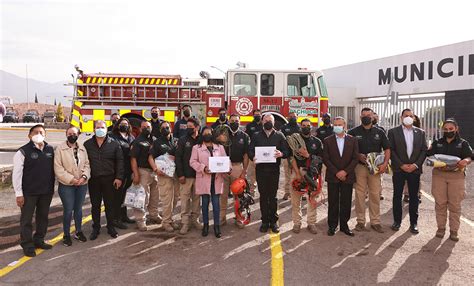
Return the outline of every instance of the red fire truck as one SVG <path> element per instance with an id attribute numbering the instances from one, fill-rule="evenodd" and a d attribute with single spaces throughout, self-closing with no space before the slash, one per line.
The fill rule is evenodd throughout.
<path id="1" fill-rule="evenodd" d="M 150 108 L 157 105 L 161 111 L 160 118 L 174 124 L 180 117 L 180 107 L 186 104 L 191 105 L 194 115 L 207 124 L 213 124 L 218 118 L 218 109 L 226 106 L 229 114 L 235 113 L 240 115 L 242 124 L 245 125 L 253 120 L 252 112 L 256 109 L 261 109 L 263 113 L 271 113 L 275 116 L 277 128 L 287 122 L 286 118 L 289 112 L 297 112 L 300 121 L 304 118 L 309 118 L 314 125 L 319 124 L 320 115 L 328 111 L 328 99 L 322 73 L 318 71 L 312 71 L 304 69 L 290 70 L 263 70 L 239 68 L 226 71 L 225 78 L 208 78 L 208 73 L 201 72 L 202 78 L 194 79 L 183 78 L 179 75 L 124 74 L 94 73 L 85 73 L 76 66 L 78 73 L 74 83 L 74 93 L 71 120 L 71 124 L 80 128 L 82 132 L 93 132 L 93 121 L 98 120 L 104 120 L 110 125 L 110 117 L 114 112 L 129 119 L 137 132 L 141 120 L 150 120 Z"/>

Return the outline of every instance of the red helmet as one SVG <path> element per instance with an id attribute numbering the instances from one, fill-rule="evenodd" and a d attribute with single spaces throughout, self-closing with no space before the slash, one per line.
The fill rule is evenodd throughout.
<path id="1" fill-rule="evenodd" d="M 235 180 L 231 183 L 230 189 L 234 196 L 235 195 L 239 195 L 243 193 L 247 185 L 245 180 L 241 178 L 239 178 Z"/>

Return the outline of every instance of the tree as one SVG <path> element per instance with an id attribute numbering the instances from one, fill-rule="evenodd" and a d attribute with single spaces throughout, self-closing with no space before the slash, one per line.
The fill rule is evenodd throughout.
<path id="1" fill-rule="evenodd" d="M 65 118 L 64 113 L 64 112 L 61 102 L 60 102 L 57 107 L 56 116 L 56 121 L 59 122 L 63 122 Z"/>
<path id="2" fill-rule="evenodd" d="M 35 103 L 38 103 L 38 100 L 37 93 L 35 93 Z"/>

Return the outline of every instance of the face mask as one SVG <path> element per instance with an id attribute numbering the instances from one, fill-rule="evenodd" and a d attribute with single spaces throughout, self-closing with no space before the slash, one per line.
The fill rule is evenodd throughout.
<path id="1" fill-rule="evenodd" d="M 195 133 L 195 129 L 193 128 L 187 128 L 187 135 L 189 136 L 193 136 Z"/>
<path id="2" fill-rule="evenodd" d="M 97 128 L 99 129 L 95 129 L 95 134 L 97 137 L 101 137 L 101 138 L 106 136 L 107 132 L 108 131 L 104 128 Z"/>
<path id="3" fill-rule="evenodd" d="M 238 130 L 239 126 L 239 123 L 237 122 L 233 122 L 229 124 L 232 131 L 234 131 L 234 132 Z"/>
<path id="4" fill-rule="evenodd" d="M 295 125 L 297 123 L 297 119 L 292 117 L 290 119 L 289 117 L 289 122 L 291 125 Z"/>
<path id="5" fill-rule="evenodd" d="M 156 113 L 151 113 L 151 115 L 153 119 L 157 119 L 158 118 L 158 114 Z"/>
<path id="6" fill-rule="evenodd" d="M 220 122 L 221 121 L 225 121 L 226 119 L 226 115 L 224 114 L 220 114 L 219 117 Z"/>
<path id="7" fill-rule="evenodd" d="M 272 129 L 273 127 L 273 123 L 270 121 L 268 121 L 264 123 L 264 129 L 268 131 Z"/>
<path id="8" fill-rule="evenodd" d="M 413 125 L 414 120 L 412 120 L 414 119 L 410 117 L 407 117 L 403 118 L 403 123 L 405 126 L 409 126 Z"/>
<path id="9" fill-rule="evenodd" d="M 203 141 L 207 143 L 211 142 L 212 138 L 212 135 L 210 134 L 207 134 L 203 135 Z"/>
<path id="10" fill-rule="evenodd" d="M 78 138 L 78 136 L 76 135 L 70 135 L 68 136 L 67 137 L 67 141 L 72 144 L 76 143 L 76 142 Z"/>
<path id="11" fill-rule="evenodd" d="M 362 124 L 366 126 L 370 125 L 372 122 L 372 118 L 369 116 L 364 116 L 366 117 L 362 117 L 361 120 Z"/>
<path id="12" fill-rule="evenodd" d="M 305 135 L 309 135 L 311 131 L 311 127 L 302 127 L 302 134 Z"/>
<path id="13" fill-rule="evenodd" d="M 149 128 L 143 128 L 141 131 L 141 133 L 145 136 L 149 136 L 151 133 L 151 129 Z"/>
<path id="14" fill-rule="evenodd" d="M 261 116 L 259 115 L 255 115 L 254 118 L 255 121 L 258 122 L 261 120 Z"/>
<path id="15" fill-rule="evenodd" d="M 170 134 L 170 130 L 169 127 L 167 128 L 162 128 L 161 131 L 162 136 L 166 137 L 167 136 Z"/>
<path id="16" fill-rule="evenodd" d="M 32 136 L 31 140 L 36 144 L 40 144 L 44 142 L 45 137 L 44 136 L 40 134 L 35 134 L 37 135 Z"/>
<path id="17" fill-rule="evenodd" d="M 119 127 L 119 131 L 123 133 L 125 133 L 129 131 L 129 126 L 124 125 L 120 125 Z"/>
<path id="18" fill-rule="evenodd" d="M 327 118 L 323 119 L 323 121 L 325 125 L 329 125 L 331 121 L 330 122 L 330 118 Z"/>
<path id="19" fill-rule="evenodd" d="M 444 131 L 443 133 L 444 137 L 448 138 L 452 138 L 455 137 L 456 134 L 455 131 Z"/>
<path id="20" fill-rule="evenodd" d="M 334 126 L 333 131 L 335 132 L 333 133 L 339 134 L 343 133 L 344 129 L 342 126 Z"/>
<path id="21" fill-rule="evenodd" d="M 183 113 L 185 117 L 190 117 L 190 111 L 188 110 L 184 110 Z"/>

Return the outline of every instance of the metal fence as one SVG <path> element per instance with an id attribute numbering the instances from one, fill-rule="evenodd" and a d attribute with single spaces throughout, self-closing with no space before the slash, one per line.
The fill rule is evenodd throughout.
<path id="1" fill-rule="evenodd" d="M 432 141 L 442 136 L 441 134 L 440 127 L 445 117 L 445 93 L 437 93 L 435 94 L 411 95 L 404 95 L 399 97 L 396 105 L 391 104 L 389 100 L 385 97 L 367 98 L 359 99 L 357 110 L 358 114 L 360 114 L 360 110 L 365 107 L 368 107 L 374 110 L 379 116 L 379 121 L 381 126 L 388 130 L 401 124 L 401 113 L 404 109 L 409 108 L 413 110 L 414 114 L 420 118 L 421 128 L 425 130 L 426 134 L 427 140 Z"/>

